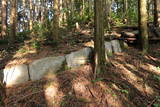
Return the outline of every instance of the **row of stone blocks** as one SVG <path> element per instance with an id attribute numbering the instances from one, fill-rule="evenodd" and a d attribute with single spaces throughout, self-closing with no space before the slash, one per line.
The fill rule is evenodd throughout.
<path id="1" fill-rule="evenodd" d="M 7 85 L 5 86 L 10 86 L 26 82 L 27 81 L 33 81 L 38 80 L 42 78 L 48 73 L 54 73 L 60 70 L 65 67 L 71 68 L 75 68 L 87 63 L 88 62 L 89 62 L 93 54 L 93 48 L 87 47 L 75 52 L 73 52 L 65 56 L 52 57 L 48 57 L 37 60 L 33 62 L 28 65 L 23 64 L 14 66 L 10 68 L 6 68 L 1 72 L 0 76 L 2 81 Z M 105 45 L 106 55 L 118 52 L 121 52 L 121 49 L 120 44 L 118 40 L 113 40 L 109 42 L 105 42 Z"/>

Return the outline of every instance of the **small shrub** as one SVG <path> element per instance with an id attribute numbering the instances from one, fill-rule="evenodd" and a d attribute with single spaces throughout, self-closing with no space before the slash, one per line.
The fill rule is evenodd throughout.
<path id="1" fill-rule="evenodd" d="M 41 46 L 39 41 L 35 40 L 32 42 L 32 47 L 35 49 L 39 50 Z"/>
<path id="2" fill-rule="evenodd" d="M 52 23 L 53 25 L 52 20 L 50 20 L 47 18 L 46 18 L 43 23 L 38 23 L 38 22 L 34 24 L 34 26 L 32 32 L 34 34 L 33 38 L 36 38 L 37 41 L 39 41 L 39 43 L 47 45 L 54 45 L 58 42 L 54 40 L 52 36 L 53 36 L 54 32 L 53 31 Z"/>
<path id="3" fill-rule="evenodd" d="M 0 40 L 0 45 L 4 44 L 8 44 L 8 40 Z"/>
<path id="4" fill-rule="evenodd" d="M 113 54 L 110 50 L 108 53 L 108 57 L 109 55 L 110 57 L 114 55 Z"/>
<path id="5" fill-rule="evenodd" d="M 153 107 L 160 107 L 160 104 L 153 104 Z"/>
<path id="6" fill-rule="evenodd" d="M 118 97 L 117 96 L 115 93 L 111 95 L 114 97 Z"/>
<path id="7" fill-rule="evenodd" d="M 157 69 L 158 70 L 160 71 L 160 66 L 158 66 Z"/>
<path id="8" fill-rule="evenodd" d="M 93 82 L 94 83 L 104 80 L 103 78 L 97 78 L 91 81 Z"/>
<path id="9" fill-rule="evenodd" d="M 17 33 L 16 38 L 18 42 L 22 42 L 27 39 L 29 38 L 30 32 L 28 29 L 27 31 L 19 32 Z"/>
<path id="10" fill-rule="evenodd" d="M 120 91 L 125 94 L 129 94 L 128 90 L 124 89 L 120 90 Z"/>
<path id="11" fill-rule="evenodd" d="M 153 78 L 159 82 L 160 82 L 160 76 L 158 75 L 154 75 Z"/>
<path id="12" fill-rule="evenodd" d="M 17 51 L 21 53 L 26 53 L 28 50 L 22 47 L 20 50 Z"/>

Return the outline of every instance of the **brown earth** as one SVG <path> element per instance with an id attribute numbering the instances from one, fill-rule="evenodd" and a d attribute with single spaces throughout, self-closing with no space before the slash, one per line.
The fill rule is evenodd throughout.
<path id="1" fill-rule="evenodd" d="M 67 70 L 56 74 L 48 75 L 44 78 L 38 81 L 30 81 L 24 84 L 19 85 L 5 88 L 2 92 L 2 96 L 0 98 L 3 97 L 6 107 L 159 107 L 160 105 L 160 43 L 156 44 L 151 44 L 150 51 L 148 55 L 143 55 L 140 50 L 134 47 L 130 47 L 122 53 L 116 54 L 110 57 L 111 66 L 106 66 L 106 72 L 102 73 L 97 79 L 94 79 L 91 65 L 89 64 L 73 70 Z M 1 51 L 0 56 L 0 70 L 7 66 L 11 66 L 22 63 L 27 64 L 32 62 L 37 59 L 50 56 L 55 56 L 64 55 L 69 53 L 80 49 L 86 46 L 91 46 L 94 44 L 91 41 L 93 33 L 89 30 L 84 30 L 78 33 L 67 33 L 62 39 L 57 46 L 41 46 L 40 50 L 33 49 L 29 41 L 26 40 L 24 43 L 18 43 L 13 46 L 0 46 Z M 0 86 L 0 90 L 2 89 Z"/>
<path id="2" fill-rule="evenodd" d="M 96 79 L 93 78 L 92 68 L 89 64 L 73 70 L 69 70 L 57 73 L 53 75 L 49 75 L 42 79 L 38 81 L 30 82 L 20 85 L 8 88 L 6 88 L 6 96 L 5 100 L 6 107 L 159 107 L 160 103 L 160 63 L 159 44 L 152 44 L 151 49 L 148 55 L 142 55 L 140 51 L 132 47 L 122 53 L 117 54 L 110 57 L 111 65 L 106 67 L 106 72 L 103 73 Z"/>

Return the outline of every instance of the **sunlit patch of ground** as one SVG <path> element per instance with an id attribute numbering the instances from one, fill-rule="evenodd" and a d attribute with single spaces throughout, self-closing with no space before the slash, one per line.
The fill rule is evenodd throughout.
<path id="1" fill-rule="evenodd" d="M 86 65 L 76 69 L 72 70 L 63 71 L 56 74 L 52 74 L 47 75 L 44 79 L 37 81 L 24 84 L 7 89 L 7 97 L 5 101 L 7 107 L 20 106 L 27 107 L 36 105 L 40 107 L 156 107 L 160 105 L 160 79 L 159 68 L 160 64 L 154 60 L 150 60 L 145 56 L 143 56 L 139 50 L 132 48 L 122 53 L 114 55 L 110 58 L 112 65 L 106 68 L 106 72 L 104 73 L 96 79 L 93 79 L 93 74 L 91 65 Z M 152 52 L 147 54 L 153 57 L 159 61 L 160 57 L 156 50 L 159 48 L 152 48 Z"/>

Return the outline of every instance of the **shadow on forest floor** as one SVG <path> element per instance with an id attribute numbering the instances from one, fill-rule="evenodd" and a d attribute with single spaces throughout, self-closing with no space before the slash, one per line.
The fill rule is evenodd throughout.
<path id="1" fill-rule="evenodd" d="M 10 67 L 19 64 L 28 64 L 32 62 L 37 59 L 53 56 L 60 56 L 71 53 L 72 52 L 80 49 L 87 46 L 85 44 L 90 42 L 92 40 L 91 33 L 90 29 L 80 31 L 76 31 L 72 32 L 73 31 L 68 31 L 65 29 L 61 29 L 60 33 L 61 36 L 59 42 L 58 40 L 58 45 L 46 44 L 40 42 L 40 44 L 36 44 L 31 38 L 23 41 L 23 44 L 22 42 L 16 43 L 12 46 L 8 46 L 8 44 L 0 45 L 0 62 L 3 62 L 1 63 L 0 64 L 0 70 L 4 69 L 6 67 Z M 38 49 L 34 48 L 37 47 L 38 47 Z"/>
<path id="2" fill-rule="evenodd" d="M 7 97 L 5 101 L 7 107 L 13 107 L 13 105 L 16 107 L 31 107 L 35 106 L 40 107 L 159 107 L 160 105 L 160 56 L 159 51 L 160 49 L 158 44 L 153 44 L 150 51 L 148 55 L 143 56 L 140 51 L 134 48 L 130 48 L 123 53 L 119 53 L 109 58 L 113 66 L 106 67 L 106 72 L 101 75 L 100 77 L 95 80 L 93 78 L 92 68 L 89 64 L 73 70 L 69 70 L 55 74 L 51 74 L 46 76 L 45 78 L 38 81 L 30 82 L 20 85 L 9 88 L 6 89 Z"/>
<path id="3" fill-rule="evenodd" d="M 0 44 L 0 63 L 1 61 L 0 66 L 0 71 L 2 68 L 3 70 L 5 66 L 11 59 L 12 61 L 12 59 L 16 53 L 21 47 L 22 45 L 23 47 L 24 43 L 14 43 L 14 45 L 8 45 L 8 43 L 4 43 L 6 44 Z"/>

